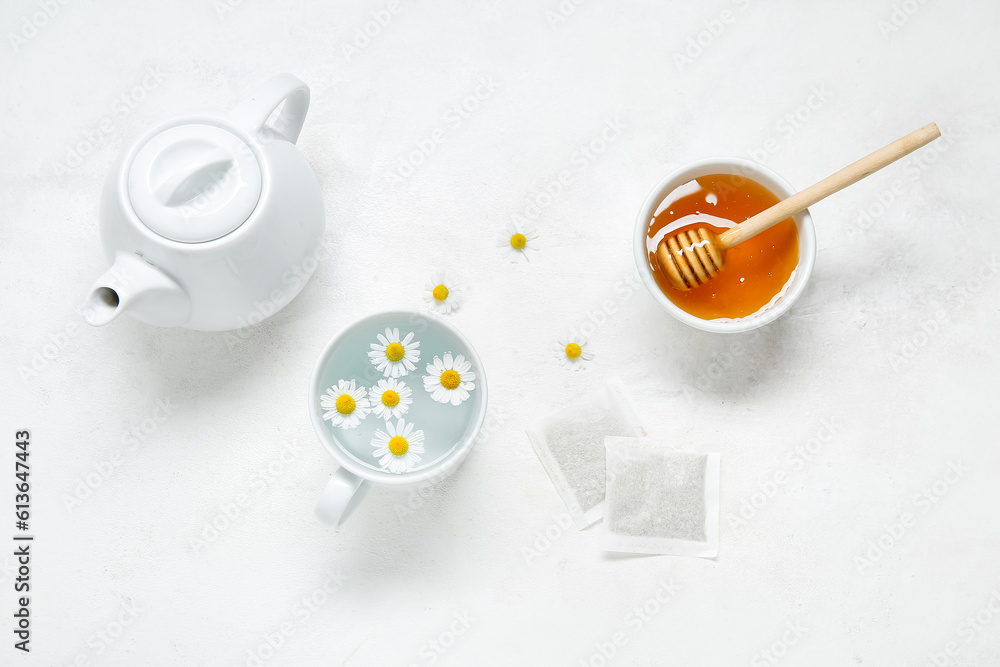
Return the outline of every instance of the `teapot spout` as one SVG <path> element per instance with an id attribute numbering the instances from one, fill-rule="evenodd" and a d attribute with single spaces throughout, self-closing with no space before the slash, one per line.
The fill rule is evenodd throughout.
<path id="1" fill-rule="evenodd" d="M 168 275 L 136 254 L 120 253 L 111 268 L 95 282 L 85 302 L 83 310 L 84 318 L 91 326 L 102 326 L 110 322 L 127 310 L 140 320 L 159 326 L 177 326 L 186 322 L 190 314 L 190 299 L 182 287 Z"/>

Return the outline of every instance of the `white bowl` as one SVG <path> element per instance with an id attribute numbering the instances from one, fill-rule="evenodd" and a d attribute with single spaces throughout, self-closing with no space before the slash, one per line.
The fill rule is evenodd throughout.
<path id="1" fill-rule="evenodd" d="M 742 318 L 707 320 L 688 313 L 672 302 L 662 291 L 656 282 L 649 262 L 646 242 L 647 231 L 657 209 L 665 197 L 678 187 L 694 179 L 712 174 L 729 174 L 743 176 L 762 185 L 782 200 L 795 194 L 795 190 L 782 178 L 762 165 L 741 158 L 717 157 L 693 162 L 677 170 L 665 178 L 651 191 L 637 217 L 633 245 L 636 264 L 643 282 L 656 301 L 669 313 L 681 322 L 705 331 L 720 333 L 737 333 L 752 330 L 772 322 L 789 310 L 805 288 L 814 266 L 816 253 L 815 229 L 808 210 L 793 216 L 798 232 L 799 254 L 798 264 L 783 294 L 767 308 Z"/>

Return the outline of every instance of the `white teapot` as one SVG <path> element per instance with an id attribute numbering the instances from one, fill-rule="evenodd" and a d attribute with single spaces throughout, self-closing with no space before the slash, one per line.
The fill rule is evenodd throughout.
<path id="1" fill-rule="evenodd" d="M 123 152 L 105 183 L 100 206 L 100 225 L 103 248 L 112 266 L 94 285 L 82 311 L 88 324 L 103 326 L 123 312 L 150 324 L 210 331 L 230 330 L 258 322 L 286 305 L 303 287 L 316 266 L 325 225 L 325 213 L 319 185 L 307 161 L 295 147 L 309 104 L 309 89 L 302 81 L 287 73 L 272 78 L 226 116 L 195 115 L 175 118 L 150 129 Z"/>

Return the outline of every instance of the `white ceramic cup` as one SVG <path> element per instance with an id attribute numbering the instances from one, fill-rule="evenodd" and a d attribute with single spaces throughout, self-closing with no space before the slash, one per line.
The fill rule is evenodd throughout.
<path id="1" fill-rule="evenodd" d="M 485 420 L 488 394 L 485 369 L 473 346 L 454 326 L 433 315 L 412 311 L 386 311 L 359 319 L 343 329 L 326 345 L 314 369 L 309 385 L 309 412 L 314 429 L 325 448 L 340 465 L 324 488 L 315 510 L 318 517 L 326 523 L 338 527 L 346 520 L 373 486 L 401 488 L 417 485 L 431 480 L 435 483 L 451 474 L 467 456 Z M 376 334 L 383 332 L 386 327 L 399 328 L 401 337 L 411 330 L 421 342 L 421 357 L 415 370 L 400 378 L 412 390 L 414 401 L 404 418 L 422 429 L 428 424 L 438 426 L 455 413 L 455 423 L 448 426 L 448 432 L 455 434 L 452 441 L 444 443 L 448 450 L 435 461 L 406 473 L 396 474 L 380 469 L 373 457 L 354 455 L 346 444 L 347 439 L 360 435 L 356 429 L 342 430 L 325 422 L 320 404 L 321 396 L 338 376 L 336 368 L 345 359 L 358 360 L 356 368 L 366 375 L 358 384 L 369 387 L 383 377 L 368 361 L 369 342 L 376 342 Z M 465 355 L 476 375 L 475 386 L 460 412 L 453 406 L 433 403 L 425 391 L 422 380 L 426 365 L 446 352 Z M 378 428 L 385 430 L 383 418 L 370 413 L 361 424 L 373 419 Z"/>
<path id="2" fill-rule="evenodd" d="M 789 310 L 804 290 L 814 267 L 816 252 L 815 230 L 808 210 L 793 216 L 798 232 L 799 258 L 795 273 L 782 296 L 769 309 L 742 318 L 707 320 L 688 313 L 672 302 L 662 291 L 656 282 L 649 261 L 646 242 L 648 228 L 661 202 L 675 189 L 694 179 L 712 174 L 730 174 L 745 177 L 762 185 L 782 200 L 797 192 L 785 180 L 764 166 L 742 158 L 716 157 L 691 163 L 673 172 L 653 188 L 639 212 L 636 222 L 633 247 L 636 264 L 642 281 L 658 303 L 675 318 L 688 325 L 706 331 L 720 333 L 737 333 L 752 330 L 772 322 Z"/>

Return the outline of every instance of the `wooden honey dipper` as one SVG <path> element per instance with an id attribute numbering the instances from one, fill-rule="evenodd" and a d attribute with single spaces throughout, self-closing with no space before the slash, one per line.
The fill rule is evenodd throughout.
<path id="1" fill-rule="evenodd" d="M 656 260 L 662 272 L 673 286 L 684 291 L 705 283 L 724 269 L 727 250 L 740 243 L 751 238 L 827 197 L 853 184 L 925 145 L 941 136 L 937 123 L 930 123 L 859 160 L 822 180 L 718 235 L 705 227 L 679 233 L 663 239 L 657 247 Z"/>

